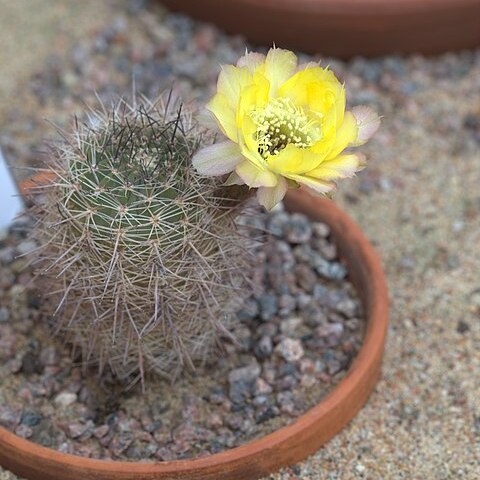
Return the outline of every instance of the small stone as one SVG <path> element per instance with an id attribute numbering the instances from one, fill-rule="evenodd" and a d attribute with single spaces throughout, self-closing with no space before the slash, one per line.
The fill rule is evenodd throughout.
<path id="1" fill-rule="evenodd" d="M 330 243 L 327 239 L 321 238 L 323 239 L 317 239 L 313 244 L 315 249 L 320 253 L 323 258 L 328 261 L 332 261 L 336 259 L 338 253 L 336 244 Z"/>
<path id="2" fill-rule="evenodd" d="M 228 378 L 230 388 L 229 389 L 229 395 L 231 400 L 235 403 L 241 403 L 252 395 L 255 387 L 256 381 L 259 376 L 261 371 L 260 366 L 256 363 L 255 363 L 245 367 L 233 370 L 229 373 Z"/>
<path id="3" fill-rule="evenodd" d="M 165 447 L 160 447 L 155 454 L 155 457 L 162 461 L 171 461 L 176 460 L 176 456 L 174 452 L 172 452 L 169 448 Z"/>
<path id="4" fill-rule="evenodd" d="M 39 424 L 43 418 L 43 416 L 37 412 L 29 410 L 25 410 L 22 415 L 21 418 L 21 424 L 31 427 L 35 426 Z"/>
<path id="5" fill-rule="evenodd" d="M 276 417 L 279 413 L 279 409 L 275 406 L 267 406 L 269 407 L 264 407 L 257 412 L 255 416 L 255 421 L 259 424 L 263 423 Z"/>
<path id="6" fill-rule="evenodd" d="M 320 338 L 326 339 L 329 345 L 333 346 L 334 345 L 338 345 L 342 336 L 344 332 L 344 327 L 342 323 L 327 323 L 322 325 L 316 329 L 315 334 Z"/>
<path id="7" fill-rule="evenodd" d="M 357 312 L 357 304 L 353 299 L 346 297 L 337 302 L 335 306 L 335 310 L 343 315 L 348 318 L 353 318 Z"/>
<path id="8" fill-rule="evenodd" d="M 249 328 L 245 326 L 239 325 L 233 333 L 235 340 L 237 345 L 241 351 L 249 351 L 252 341 L 252 334 Z"/>
<path id="9" fill-rule="evenodd" d="M 328 279 L 338 281 L 343 280 L 346 276 L 347 272 L 345 267 L 341 264 L 337 262 L 329 262 L 319 255 L 316 255 L 314 263 L 314 267 L 318 274 Z"/>
<path id="10" fill-rule="evenodd" d="M 109 445 L 109 450 L 117 457 L 121 456 L 129 447 L 133 441 L 134 438 L 132 433 L 126 432 L 115 436 L 113 438 Z"/>
<path id="11" fill-rule="evenodd" d="M 285 228 L 285 237 L 290 243 L 295 244 L 305 244 L 309 242 L 312 235 L 312 229 L 311 224 L 309 220 L 306 216 L 302 214 L 295 213 L 291 215 L 290 214 L 290 218 Z"/>
<path id="12" fill-rule="evenodd" d="M 9 407 L 4 405 L 0 405 L 0 426 L 10 429 L 12 429 L 17 426 L 20 422 L 22 417 L 22 411 L 18 409 L 12 409 Z"/>
<path id="13" fill-rule="evenodd" d="M 17 245 L 17 253 L 20 255 L 27 255 L 35 250 L 38 246 L 36 242 L 32 240 L 24 240 Z"/>
<path id="14" fill-rule="evenodd" d="M 39 359 L 40 363 L 44 366 L 55 366 L 59 363 L 60 359 L 60 357 L 57 350 L 54 346 L 49 346 L 45 348 L 40 352 Z"/>
<path id="15" fill-rule="evenodd" d="M 297 386 L 298 382 L 295 376 L 293 375 L 286 375 L 275 382 L 275 386 L 277 391 L 291 391 Z"/>
<path id="16" fill-rule="evenodd" d="M 298 304 L 298 309 L 302 310 L 305 307 L 309 304 L 310 304 L 312 300 L 312 296 L 308 294 L 302 292 L 297 295 L 296 300 L 297 306 Z"/>
<path id="17" fill-rule="evenodd" d="M 21 370 L 24 374 L 28 375 L 33 374 L 39 374 L 43 372 L 43 368 L 39 360 L 38 354 L 32 351 L 27 351 L 27 353 L 23 356 L 22 361 L 22 365 Z"/>
<path id="18" fill-rule="evenodd" d="M 223 393 L 219 392 L 221 393 L 213 392 L 215 393 L 210 394 L 208 398 L 209 402 L 214 405 L 220 405 L 224 403 L 226 399 L 226 397 Z"/>
<path id="19" fill-rule="evenodd" d="M 306 292 L 312 292 L 314 288 L 317 281 L 317 277 L 315 273 L 308 265 L 304 264 L 300 264 L 295 267 L 295 272 L 298 285 Z"/>
<path id="20" fill-rule="evenodd" d="M 281 412 L 288 415 L 295 415 L 295 407 L 294 398 L 292 392 L 288 391 L 282 391 L 277 396 L 277 401 L 279 405 Z"/>
<path id="21" fill-rule="evenodd" d="M 226 417 L 225 422 L 228 427 L 233 431 L 237 431 L 242 430 L 243 420 L 243 416 L 238 414 L 231 414 Z"/>
<path id="22" fill-rule="evenodd" d="M 263 321 L 269 321 L 274 317 L 278 310 L 278 300 L 275 294 L 271 293 L 266 293 L 261 295 L 258 300 L 260 308 L 260 316 Z"/>
<path id="23" fill-rule="evenodd" d="M 359 463 L 355 465 L 355 471 L 360 474 L 361 474 L 365 473 L 366 469 L 366 468 L 363 464 Z"/>
<path id="24" fill-rule="evenodd" d="M 8 322 L 9 318 L 10 318 L 10 314 L 9 310 L 5 307 L 0 307 L 0 323 L 3 323 Z"/>
<path id="25" fill-rule="evenodd" d="M 6 246 L 8 247 L 1 248 L 0 251 L 0 263 L 2 263 L 6 265 L 10 264 L 14 261 L 15 257 L 15 249 L 10 246 Z M 0 228 L 0 236 L 2 230 Z"/>
<path id="26" fill-rule="evenodd" d="M 296 306 L 296 301 L 295 297 L 289 294 L 283 294 L 281 295 L 280 295 L 278 303 L 279 307 L 279 314 L 282 316 L 286 316 L 290 314 L 295 310 Z"/>
<path id="27" fill-rule="evenodd" d="M 327 225 L 323 223 L 319 222 L 315 222 L 312 226 L 313 234 L 318 238 L 325 238 L 329 236 L 330 234 L 330 227 Z"/>
<path id="28" fill-rule="evenodd" d="M 300 360 L 304 356 L 304 351 L 301 343 L 299 340 L 290 338 L 285 338 L 277 346 L 275 350 L 288 362 L 295 362 Z"/>
<path id="29" fill-rule="evenodd" d="M 271 336 L 267 336 L 263 335 L 255 347 L 255 354 L 258 358 L 263 359 L 267 358 L 272 354 L 273 350 L 273 344 Z"/>
<path id="30" fill-rule="evenodd" d="M 269 397 L 266 395 L 259 395 L 255 396 L 252 402 L 253 405 L 257 407 L 260 407 L 268 404 L 269 402 Z"/>
<path id="31" fill-rule="evenodd" d="M 466 322 L 462 320 L 459 320 L 456 328 L 457 332 L 461 334 L 468 332 L 470 329 L 470 325 Z"/>
<path id="32" fill-rule="evenodd" d="M 312 373 L 315 372 L 315 365 L 313 361 L 311 359 L 307 358 L 303 358 L 300 362 L 300 372 L 304 374 Z"/>
<path id="33" fill-rule="evenodd" d="M 254 390 L 254 393 L 256 396 L 261 395 L 267 395 L 271 393 L 273 389 L 272 388 L 270 384 L 260 377 L 258 378 L 257 378 Z"/>
<path id="34" fill-rule="evenodd" d="M 289 215 L 285 212 L 276 212 L 270 219 L 267 226 L 267 230 L 270 234 L 280 238 L 284 236 L 284 232 L 287 225 L 289 221 Z"/>
<path id="35" fill-rule="evenodd" d="M 280 325 L 280 329 L 283 334 L 288 337 L 298 337 L 300 328 L 303 322 L 302 318 L 298 317 L 294 317 L 287 319 L 283 320 Z"/>
<path id="36" fill-rule="evenodd" d="M 15 356 L 16 348 L 16 338 L 15 334 L 9 324 L 0 324 L 0 360 L 4 361 L 12 358 Z"/>
<path id="37" fill-rule="evenodd" d="M 215 429 L 219 428 L 223 426 L 223 422 L 222 418 L 219 414 L 215 413 L 213 413 L 208 417 L 207 422 L 207 426 L 210 428 Z"/>
<path id="38" fill-rule="evenodd" d="M 257 302 L 254 298 L 249 298 L 243 302 L 242 309 L 237 312 L 237 316 L 239 320 L 247 320 L 255 318 L 259 312 L 259 306 Z"/>
<path id="39" fill-rule="evenodd" d="M 88 433 L 89 429 L 91 429 L 93 435 L 93 422 L 89 421 L 85 423 L 82 423 L 76 422 L 68 424 L 66 432 L 69 437 L 75 439 L 83 436 Z"/>
<path id="40" fill-rule="evenodd" d="M 73 404 L 77 401 L 77 395 L 74 393 L 66 392 L 62 392 L 56 396 L 54 400 L 54 404 L 58 407 L 61 408 L 65 408 Z"/>
<path id="41" fill-rule="evenodd" d="M 301 387 L 309 388 L 313 386 L 317 383 L 317 381 L 314 375 L 308 374 L 303 374 L 300 380 Z"/>
<path id="42" fill-rule="evenodd" d="M 15 434 L 20 437 L 23 438 L 30 438 L 33 434 L 33 430 L 29 426 L 22 424 L 15 429 Z"/>
<path id="43" fill-rule="evenodd" d="M 93 436 L 98 439 L 105 437 L 109 432 L 110 431 L 110 427 L 107 425 L 101 425 L 93 430 Z"/>

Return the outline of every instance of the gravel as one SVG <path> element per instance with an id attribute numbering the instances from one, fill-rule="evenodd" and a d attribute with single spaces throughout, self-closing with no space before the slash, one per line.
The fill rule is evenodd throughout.
<path id="1" fill-rule="evenodd" d="M 263 228 L 263 242 L 255 246 L 254 276 L 260 283 L 238 312 L 238 320 L 233 329 L 235 342 L 225 338 L 223 347 L 227 355 L 220 364 L 214 357 L 204 366 L 199 366 L 193 377 L 187 373 L 174 386 L 153 378 L 147 384 L 147 392 L 143 395 L 140 387 L 126 392 L 108 375 L 98 379 L 95 371 L 84 371 L 75 366 L 75 357 L 50 334 L 47 318 L 43 318 L 38 309 L 41 305 L 27 270 L 14 273 L 10 278 L 12 283 L 2 296 L 9 298 L 10 307 L 25 313 L 23 318 L 9 318 L 0 325 L 0 355 L 3 363 L 0 367 L 0 398 L 5 406 L 0 412 L 1 423 L 19 435 L 58 450 L 89 457 L 144 461 L 190 458 L 224 450 L 271 431 L 288 422 L 316 403 L 343 377 L 362 341 L 364 324 L 359 301 L 351 284 L 343 278 L 333 279 L 318 274 L 308 263 L 316 253 L 311 245 L 319 238 L 331 244 L 324 231 L 301 214 L 289 215 L 282 211 L 267 215 L 258 210 L 254 226 L 248 218 L 239 222 L 253 228 L 252 235 L 258 237 L 258 228 Z M 301 265 L 311 272 L 314 293 L 321 287 L 323 304 L 303 290 L 303 281 L 295 275 Z M 19 250 L 26 251 L 25 240 L 13 229 L 3 248 L 14 248 L 15 257 Z M 294 255 L 299 244 L 308 249 L 309 256 Z M 310 320 L 310 310 L 317 312 L 316 322 Z M 341 264 L 335 257 L 326 264 Z M 18 283 L 21 277 L 28 287 Z M 2 266 L 11 269 L 13 262 Z"/>

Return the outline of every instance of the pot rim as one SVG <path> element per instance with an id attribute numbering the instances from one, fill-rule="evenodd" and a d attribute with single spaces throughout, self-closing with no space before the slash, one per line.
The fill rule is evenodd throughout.
<path id="1" fill-rule="evenodd" d="M 359 55 L 371 57 L 388 54 L 437 54 L 455 50 L 474 48 L 480 44 L 480 33 L 477 20 L 480 13 L 480 0 L 278 0 L 230 0 L 227 7 L 223 0 L 159 0 L 173 11 L 180 11 L 206 22 L 213 23 L 230 33 L 243 35 L 255 44 L 270 46 L 273 39 L 277 45 L 315 54 L 320 54 L 344 58 L 351 58 Z M 249 21 L 253 13 L 257 22 Z"/>
<path id="2" fill-rule="evenodd" d="M 94 479 L 152 480 L 157 479 L 217 479 L 221 475 L 224 479 L 251 480 L 302 460 L 315 451 L 345 426 L 365 404 L 378 379 L 388 323 L 388 293 L 384 275 L 379 258 L 361 230 L 350 217 L 331 201 L 323 198 L 314 198 L 302 191 L 288 192 L 286 203 L 287 210 L 306 213 L 313 220 L 322 220 L 330 226 L 333 236 L 339 245 L 341 256 L 346 259 L 349 271 L 355 269 L 354 283 L 359 292 L 367 318 L 367 326 L 363 343 L 344 379 L 320 402 L 289 424 L 263 437 L 225 451 L 200 458 L 160 462 L 133 462 L 92 459 L 60 452 L 34 443 L 0 427 L 0 465 L 18 474 L 34 480 L 44 479 L 48 480 L 61 479 L 67 472 L 74 475 L 75 480 Z M 31 179 L 21 185 L 21 191 L 25 194 L 32 184 Z M 340 240 L 343 236 L 349 241 L 347 250 Z"/>

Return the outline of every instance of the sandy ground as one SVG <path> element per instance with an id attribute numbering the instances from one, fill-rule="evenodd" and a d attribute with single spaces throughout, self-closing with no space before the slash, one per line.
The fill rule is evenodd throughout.
<path id="1" fill-rule="evenodd" d="M 21 88 L 29 78 L 38 65 L 50 55 L 65 52 L 69 45 L 80 35 L 87 35 L 97 27 L 107 15 L 106 1 L 84 0 L 79 2 L 74 0 L 0 0 L 0 63 L 1 67 L 0 86 L 0 113 L 10 108 L 18 102 L 22 102 L 21 93 Z"/>
<path id="2" fill-rule="evenodd" d="M 363 195 L 354 180 L 343 188 L 338 200 L 359 222 L 382 256 L 389 284 L 391 301 L 391 319 L 383 376 L 368 404 L 348 427 L 315 455 L 297 467 L 270 477 L 275 480 L 312 479 L 316 480 L 353 479 L 416 479 L 421 480 L 480 479 L 480 188 L 480 143 L 466 137 L 460 120 L 469 114 L 480 115 L 480 65 L 479 61 L 466 75 L 444 80 L 440 74 L 430 79 L 430 87 L 420 91 L 399 108 L 396 93 L 387 91 L 382 94 L 388 110 L 382 129 L 370 146 L 370 171 L 379 173 L 383 179 L 379 187 Z M 16 0 L 0 0 L 0 42 L 8 47 L 0 50 L 0 60 L 9 74 L 0 80 L 0 115 L 6 99 L 22 92 L 22 84 L 52 47 L 62 50 L 75 35 L 88 33 L 94 12 L 95 21 L 100 21 L 102 8 L 92 1 Z M 35 3 L 39 13 L 27 19 L 24 14 Z M 13 480 L 18 478 L 0 469 L 0 480 Z M 422 60 L 420 70 L 436 60 Z"/>

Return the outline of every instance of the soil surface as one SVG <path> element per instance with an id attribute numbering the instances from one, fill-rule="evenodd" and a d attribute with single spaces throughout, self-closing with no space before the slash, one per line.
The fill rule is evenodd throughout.
<path id="1" fill-rule="evenodd" d="M 382 255 L 390 289 L 391 319 L 383 376 L 370 400 L 353 422 L 316 454 L 303 463 L 271 476 L 270 480 L 323 479 L 476 479 L 480 466 L 480 245 L 480 50 L 426 58 L 419 56 L 400 58 L 393 56 L 369 60 L 359 58 L 346 62 L 324 58 L 346 82 L 350 105 L 368 103 L 384 116 L 381 130 L 365 148 L 370 164 L 356 179 L 344 183 L 335 198 L 359 223 Z M 43 118 L 65 125 L 72 112 L 81 110 L 82 101 L 93 99 L 92 88 L 103 94 L 130 90 L 133 69 L 143 92 L 150 95 L 161 86 L 168 86 L 176 76 L 178 89 L 189 98 L 204 102 L 212 93 L 220 63 L 233 63 L 246 47 L 241 37 L 228 37 L 210 27 L 164 11 L 157 4 L 137 1 L 105 4 L 109 15 L 98 15 L 98 2 L 81 2 L 82 18 L 96 17 L 97 28 L 86 22 L 77 39 L 67 31 L 64 50 L 52 57 L 52 43 L 41 40 L 33 64 L 21 50 L 7 57 L 14 80 L 5 92 L 11 98 L 21 98 L 20 107 L 1 109 L 0 142 L 10 162 L 18 166 L 36 162 L 42 138 L 53 134 Z M 31 2 L 1 2 L 0 32 L 23 42 L 22 26 L 39 21 L 31 12 Z M 50 2 L 63 19 L 77 18 L 72 2 Z M 42 16 L 47 31 L 56 25 L 54 18 Z M 4 471 L 0 476 L 1 480 L 18 478 Z M 13 11 L 20 12 L 12 21 Z"/>
<path id="2" fill-rule="evenodd" d="M 221 337 L 221 346 L 192 371 L 187 368 L 175 382 L 148 375 L 144 384 L 121 384 L 107 371 L 99 377 L 98 368 L 83 368 L 71 349 L 52 335 L 54 305 L 38 289 L 32 268 L 24 265 L 37 253 L 37 244 L 31 239 L 28 216 L 14 223 L 8 236 L 0 241 L 0 424 L 21 437 L 53 449 L 90 458 L 137 461 L 179 460 L 217 453 L 263 436 L 289 423 L 315 405 L 344 378 L 362 343 L 365 327 L 365 321 L 360 302 L 348 278 L 348 271 L 337 255 L 336 245 L 330 240 L 330 228 L 322 223 L 311 223 L 306 216 L 278 211 L 267 214 L 253 205 L 238 221 L 246 239 L 251 236 L 251 271 L 248 275 L 253 288 L 228 323 L 231 337 Z"/>

